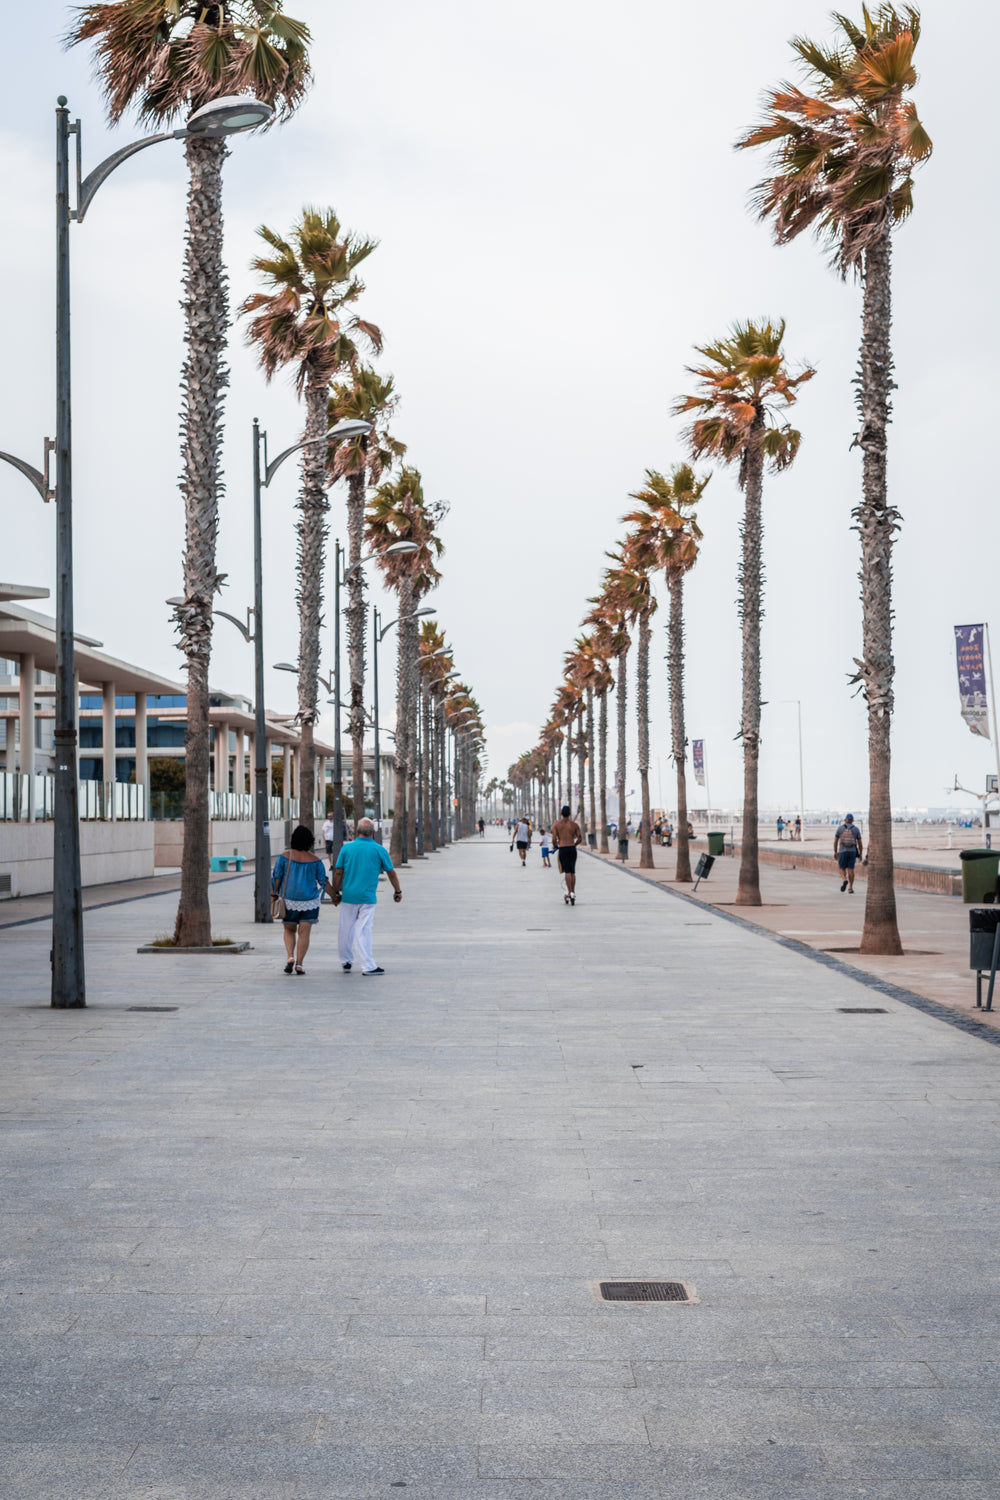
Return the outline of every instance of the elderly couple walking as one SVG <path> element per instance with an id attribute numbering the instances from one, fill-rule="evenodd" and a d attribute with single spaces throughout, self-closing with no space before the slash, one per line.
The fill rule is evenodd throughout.
<path id="1" fill-rule="evenodd" d="M 395 903 L 403 899 L 399 880 L 386 850 L 374 840 L 374 824 L 367 818 L 359 820 L 356 839 L 343 845 L 334 868 L 332 885 L 328 880 L 325 863 L 314 855 L 314 834 L 304 826 L 294 829 L 288 850 L 279 857 L 272 876 L 272 895 L 283 902 L 284 942 L 287 960 L 283 973 L 304 975 L 303 963 L 325 891 L 340 908 L 338 947 L 343 971 L 351 972 L 356 953 L 365 976 L 384 973 L 372 955 L 372 935 L 379 876 L 384 871 L 393 887 Z"/>

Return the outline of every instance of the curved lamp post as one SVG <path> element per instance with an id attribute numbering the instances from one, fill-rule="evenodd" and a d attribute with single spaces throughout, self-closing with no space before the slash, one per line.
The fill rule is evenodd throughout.
<path id="1" fill-rule="evenodd" d="M 72 481 L 69 230 L 71 220 L 81 224 L 98 189 L 121 163 L 152 144 L 195 136 L 224 136 L 252 129 L 272 118 L 272 107 L 255 99 L 229 96 L 211 102 L 192 112 L 183 128 L 143 138 L 114 152 L 83 178 L 81 121 L 70 122 L 66 97 L 58 96 L 56 116 L 56 178 L 57 274 L 56 325 L 56 440 L 45 439 L 43 471 L 4 451 L 0 456 L 26 476 L 44 500 L 56 499 L 56 681 L 54 743 L 55 774 L 53 868 L 52 1007 L 73 1008 L 86 1006 L 78 799 L 72 556 Z M 76 136 L 76 207 L 70 207 L 70 135 Z M 49 452 L 56 451 L 57 479 L 54 491 L 49 484 Z"/>

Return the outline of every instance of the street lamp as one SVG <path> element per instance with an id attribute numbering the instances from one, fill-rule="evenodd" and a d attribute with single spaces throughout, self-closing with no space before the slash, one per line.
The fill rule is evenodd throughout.
<path id="1" fill-rule="evenodd" d="M 78 800 L 72 552 L 72 485 L 69 228 L 71 221 L 82 223 L 96 192 L 117 167 L 133 155 L 159 142 L 197 136 L 222 136 L 243 132 L 265 123 L 274 114 L 270 106 L 255 99 L 228 95 L 194 110 L 183 128 L 141 139 L 115 151 L 83 179 L 81 161 L 82 133 L 79 119 L 70 124 L 66 96 L 58 96 L 56 118 L 57 303 L 56 308 L 56 442 L 45 439 L 43 472 L 5 452 L 0 457 L 24 474 L 44 499 L 56 498 L 56 675 L 54 747 L 53 911 L 51 1005 L 60 1009 L 86 1006 Z M 76 136 L 76 208 L 70 206 L 69 135 Z M 53 449 L 57 456 L 57 481 L 53 492 L 49 485 L 48 458 Z"/>

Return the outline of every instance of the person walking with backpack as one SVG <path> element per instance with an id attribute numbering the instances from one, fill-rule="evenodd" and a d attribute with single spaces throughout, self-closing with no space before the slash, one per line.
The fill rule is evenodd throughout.
<path id="1" fill-rule="evenodd" d="M 511 852 L 516 847 L 519 854 L 522 870 L 526 865 L 526 857 L 531 841 L 531 827 L 528 819 L 522 815 L 513 831 L 511 846 Z"/>
<path id="2" fill-rule="evenodd" d="M 855 866 L 858 859 L 863 855 L 861 831 L 856 827 L 852 814 L 848 813 L 835 832 L 834 853 L 837 858 L 839 869 L 844 878 L 840 886 L 841 894 L 846 890 L 850 893 L 854 893 Z"/>

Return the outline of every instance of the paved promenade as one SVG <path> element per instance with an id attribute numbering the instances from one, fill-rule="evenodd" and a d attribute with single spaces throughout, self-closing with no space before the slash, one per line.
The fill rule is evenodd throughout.
<path id="1" fill-rule="evenodd" d="M 1 932 L 3 1087 L 0 1093 L 3 1307 L 0 1496 L 23 1500 L 615 1500 L 995 1500 L 1000 1479 L 1000 1218 L 995 1133 L 1000 1123 L 1000 1046 L 874 991 L 798 950 L 591 859 L 581 860 L 579 905 L 564 907 L 555 870 L 519 869 L 505 842 L 473 840 L 403 872 L 404 904 L 379 908 L 375 947 L 385 978 L 340 973 L 331 908 L 325 908 L 304 979 L 280 973 L 280 931 L 250 924 L 251 878 L 215 885 L 216 933 L 256 943 L 244 957 L 136 956 L 135 947 L 171 926 L 175 897 L 167 894 L 87 913 L 90 1010 L 55 1014 L 47 1009 L 47 923 Z M 593 1292 L 596 1280 L 655 1277 L 689 1282 L 696 1305 L 607 1306 Z"/>
<path id="2" fill-rule="evenodd" d="M 1000 1031 L 1000 989 L 995 996 L 993 1013 L 975 1009 L 976 979 L 970 968 L 969 907 L 958 898 L 896 887 L 897 913 L 905 953 L 894 958 L 862 956 L 859 952 L 867 885 L 859 879 L 854 896 L 841 892 L 839 874 L 816 874 L 810 870 L 781 868 L 761 863 L 760 873 L 763 904 L 760 908 L 735 907 L 740 859 L 727 856 L 717 858 L 708 878 L 694 892 L 690 884 L 679 888 L 707 907 L 733 914 L 794 944 L 829 955 L 877 980 L 901 987 Z M 675 849 L 654 846 L 654 870 L 639 870 L 640 847 L 630 841 L 628 870 L 660 885 L 672 886 L 676 859 Z M 692 845 L 692 870 L 706 843 L 701 838 Z M 615 855 L 597 857 L 615 863 Z"/>

